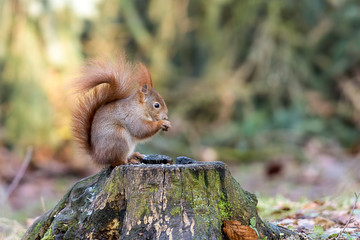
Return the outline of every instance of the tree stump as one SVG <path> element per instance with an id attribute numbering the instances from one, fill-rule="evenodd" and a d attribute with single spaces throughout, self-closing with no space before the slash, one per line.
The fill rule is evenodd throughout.
<path id="1" fill-rule="evenodd" d="M 26 232 L 23 239 L 163 239 L 255 239 L 244 236 L 232 237 L 230 231 L 225 231 L 228 236 L 223 233 L 222 228 L 226 222 L 230 223 L 235 221 L 239 225 L 249 227 L 251 219 L 256 220 L 256 229 L 261 239 L 265 236 L 269 239 L 281 239 L 291 235 L 293 239 L 301 239 L 288 230 L 274 226 L 261 220 L 256 211 L 257 200 L 255 195 L 244 190 L 240 186 L 234 179 L 226 166 L 223 162 L 209 162 L 199 163 L 193 162 L 189 164 L 151 164 L 125 165 L 112 168 L 106 168 L 94 175 L 77 182 L 54 208 L 39 218 Z"/>

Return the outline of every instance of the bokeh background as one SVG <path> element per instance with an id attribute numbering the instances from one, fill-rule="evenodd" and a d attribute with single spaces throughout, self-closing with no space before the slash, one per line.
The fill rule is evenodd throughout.
<path id="1" fill-rule="evenodd" d="M 174 157 L 183 155 L 202 161 L 225 161 L 235 177 L 243 187 L 262 196 L 282 196 L 293 199 L 349 196 L 360 188 L 360 3 L 356 0 L 341 1 L 335 0 L 269 0 L 240 1 L 236 0 L 133 0 L 2 0 L 0 4 L 0 187 L 1 205 L 0 216 L 16 219 L 21 223 L 48 210 L 76 180 L 99 171 L 75 152 L 70 129 L 70 109 L 73 101 L 69 95 L 68 83 L 77 75 L 81 66 L 87 59 L 125 51 L 131 60 L 142 60 L 151 70 L 155 87 L 166 100 L 173 128 L 167 133 L 159 135 L 137 149 L 143 153 L 160 153 Z M 31 162 L 14 190 L 9 194 L 9 187 L 18 173 L 28 146 L 33 147 Z"/>

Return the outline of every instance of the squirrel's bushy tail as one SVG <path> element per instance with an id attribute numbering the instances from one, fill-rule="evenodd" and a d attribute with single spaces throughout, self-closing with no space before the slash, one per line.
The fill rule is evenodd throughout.
<path id="1" fill-rule="evenodd" d="M 73 85 L 74 93 L 78 95 L 78 100 L 72 114 L 72 130 L 75 141 L 77 142 L 80 148 L 88 154 L 91 154 L 92 150 L 91 143 L 91 127 L 94 116 L 97 110 L 102 106 L 110 102 L 128 97 L 133 92 L 136 85 L 134 78 L 137 74 L 134 74 L 135 66 L 127 62 L 125 56 L 120 56 L 116 61 L 106 60 L 101 61 L 97 60 L 90 61 L 82 70 L 82 76 L 74 80 Z"/>

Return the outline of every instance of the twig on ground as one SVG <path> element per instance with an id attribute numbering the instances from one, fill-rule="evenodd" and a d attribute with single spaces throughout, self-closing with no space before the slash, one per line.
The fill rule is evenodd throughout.
<path id="1" fill-rule="evenodd" d="M 342 233 L 344 233 L 348 225 L 352 220 L 353 213 L 355 208 L 357 204 L 358 198 L 359 200 L 360 192 L 359 194 L 355 193 L 354 192 L 355 197 L 355 201 L 353 205 L 352 210 L 351 210 L 349 218 L 344 227 L 339 233 L 336 238 L 336 240 L 338 240 Z"/>
<path id="2" fill-rule="evenodd" d="M 24 174 L 32 158 L 33 151 L 33 147 L 28 147 L 24 161 L 21 166 L 15 177 L 9 187 L 5 194 L 4 198 L 1 200 L 1 204 L 4 204 L 8 199 L 11 194 L 15 189 L 18 185 Z"/>

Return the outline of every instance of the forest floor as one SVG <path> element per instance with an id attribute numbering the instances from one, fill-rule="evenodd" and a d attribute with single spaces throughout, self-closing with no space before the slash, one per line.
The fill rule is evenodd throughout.
<path id="1" fill-rule="evenodd" d="M 304 234 L 310 239 L 360 239 L 360 199 L 358 199 L 360 192 L 360 155 L 358 149 L 346 150 L 334 143 L 325 144 L 321 141 L 311 140 L 303 147 L 302 151 L 306 157 L 306 161 L 299 161 L 290 156 L 285 155 L 265 162 L 255 162 L 250 164 L 239 166 L 229 164 L 231 172 L 235 178 L 246 190 L 257 194 L 259 202 L 258 207 L 260 216 L 268 221 Z"/>
<path id="2" fill-rule="evenodd" d="M 309 142 L 302 150 L 306 156 L 307 161 L 299 161 L 290 156 L 282 156 L 266 161 L 257 161 L 250 163 L 226 162 L 235 179 L 247 190 L 256 194 L 259 201 L 258 207 L 259 215 L 265 220 L 306 235 L 308 239 L 360 239 L 360 199 L 358 199 L 360 191 L 360 155 L 358 151 L 350 153 L 335 144 L 327 145 L 315 140 Z M 34 153 L 34 159 L 27 168 L 21 179 L 7 199 L 4 199 L 11 183 L 21 168 L 22 160 L 12 152 L 0 147 L 0 205 L 0 239 L 19 239 L 27 228 L 37 216 L 41 215 L 53 207 L 66 191 L 78 180 L 97 172 L 97 168 L 88 164 L 87 169 L 75 167 L 64 160 L 60 161 L 51 158 L 52 154 L 48 154 L 44 151 Z"/>

